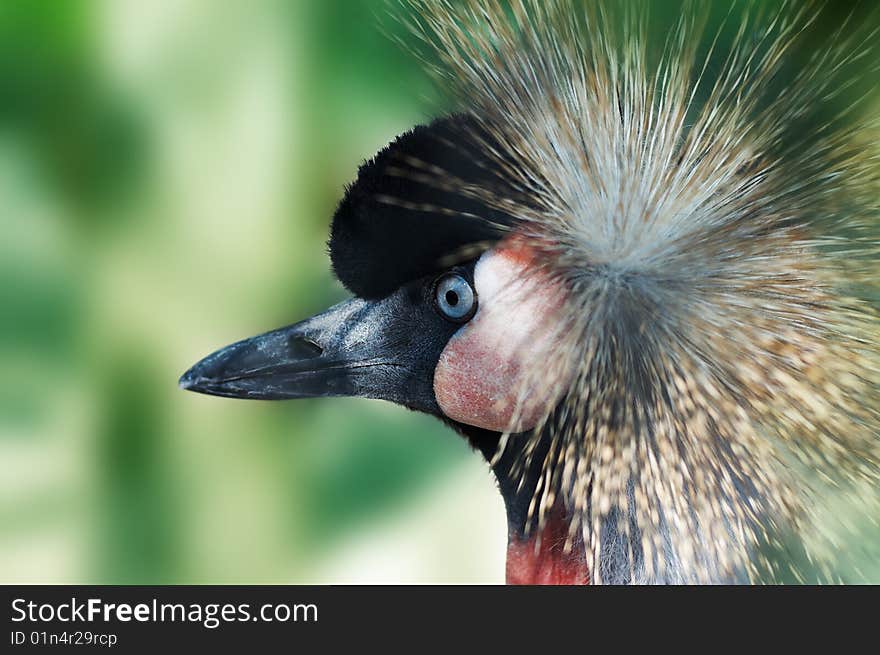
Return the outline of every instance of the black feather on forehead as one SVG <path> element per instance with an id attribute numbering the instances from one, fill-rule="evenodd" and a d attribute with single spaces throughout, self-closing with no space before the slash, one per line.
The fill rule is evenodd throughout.
<path id="1" fill-rule="evenodd" d="M 448 267 L 451 259 L 475 246 L 490 244 L 500 239 L 514 221 L 510 215 L 492 208 L 480 196 L 491 197 L 503 182 L 496 160 L 486 152 L 496 147 L 491 138 L 468 115 L 453 115 L 416 128 L 400 136 L 360 167 L 356 181 L 350 185 L 334 216 L 329 243 L 330 256 L 335 273 L 344 286 L 357 296 L 368 298 L 382 297 L 406 283 Z"/>

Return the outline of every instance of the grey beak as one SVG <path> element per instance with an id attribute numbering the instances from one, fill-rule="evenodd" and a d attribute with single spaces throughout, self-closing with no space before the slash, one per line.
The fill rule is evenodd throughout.
<path id="1" fill-rule="evenodd" d="M 388 368 L 395 366 L 394 355 L 383 347 L 382 301 L 351 299 L 307 320 L 229 345 L 204 358 L 183 374 L 179 381 L 180 388 L 201 393 L 227 397 L 270 400 L 330 396 L 376 395 L 368 391 L 379 385 Z"/>

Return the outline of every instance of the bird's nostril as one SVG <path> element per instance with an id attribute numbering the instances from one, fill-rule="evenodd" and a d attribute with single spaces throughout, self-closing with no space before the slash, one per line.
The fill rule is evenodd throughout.
<path id="1" fill-rule="evenodd" d="M 301 336 L 294 336 L 289 339 L 289 352 L 292 357 L 298 359 L 307 359 L 319 357 L 323 354 L 323 349 L 316 343 L 312 340 Z"/>

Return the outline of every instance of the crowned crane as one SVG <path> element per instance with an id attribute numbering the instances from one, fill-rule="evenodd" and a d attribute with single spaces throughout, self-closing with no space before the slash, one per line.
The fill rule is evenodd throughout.
<path id="1" fill-rule="evenodd" d="M 514 583 L 742 582 L 782 575 L 766 552 L 788 547 L 785 534 L 817 560 L 808 535 L 823 518 L 825 486 L 837 486 L 851 500 L 880 481 L 880 318 L 866 297 L 877 291 L 880 169 L 871 143 L 877 124 L 858 123 L 858 103 L 822 121 L 857 60 L 874 53 L 870 36 L 855 29 L 818 51 L 803 70 L 790 72 L 790 55 L 816 22 L 816 10 L 786 4 L 776 12 L 744 13 L 728 52 L 718 39 L 699 38 L 703 12 L 687 9 L 660 44 L 651 44 L 639 13 L 608 4 L 536 1 L 439 3 L 411 0 L 412 16 L 403 22 L 423 40 L 416 50 L 458 102 L 457 111 L 402 134 L 361 167 L 333 216 L 329 248 L 334 273 L 354 297 L 304 321 L 232 344 L 196 363 L 179 381 L 184 389 L 226 397 L 262 399 L 355 396 L 385 400 L 436 416 L 464 436 L 491 466 L 506 506 L 508 525 L 507 581 Z"/>

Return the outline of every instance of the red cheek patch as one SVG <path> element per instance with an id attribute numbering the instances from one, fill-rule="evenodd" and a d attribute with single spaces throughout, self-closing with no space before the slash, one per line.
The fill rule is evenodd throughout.
<path id="1" fill-rule="evenodd" d="M 563 328 L 563 290 L 561 284 L 545 272 L 534 266 L 531 256 L 523 256 L 521 243 L 514 248 L 500 248 L 485 253 L 476 264 L 474 280 L 479 306 L 474 318 L 452 337 L 440 357 L 434 375 L 434 394 L 445 415 L 458 422 L 496 431 L 522 432 L 531 429 L 546 415 L 570 380 L 569 370 L 561 359 Z"/>

